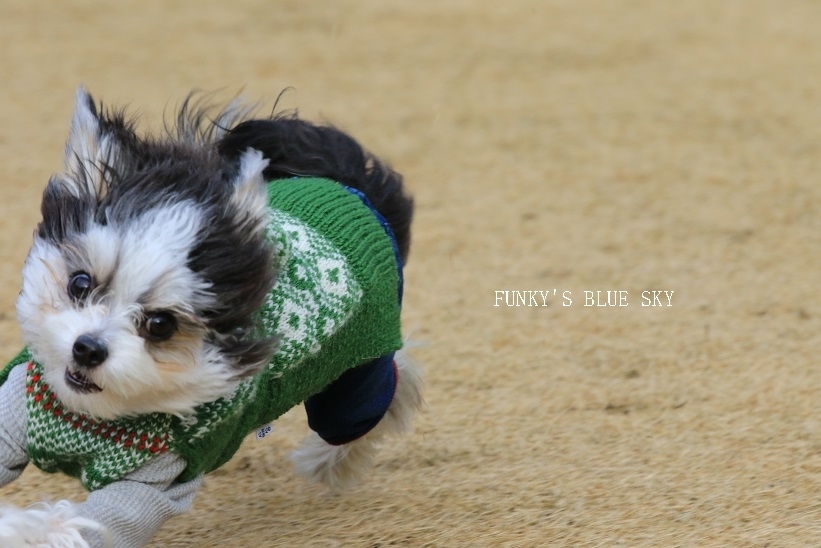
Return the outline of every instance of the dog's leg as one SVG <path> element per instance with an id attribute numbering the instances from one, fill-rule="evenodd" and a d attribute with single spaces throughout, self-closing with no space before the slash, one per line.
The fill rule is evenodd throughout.
<path id="1" fill-rule="evenodd" d="M 373 458 L 378 444 L 385 436 L 404 434 L 411 430 L 413 417 L 422 404 L 422 377 L 420 369 L 401 351 L 396 354 L 397 378 L 396 392 L 388 409 L 381 421 L 367 434 L 351 442 L 341 445 L 331 445 L 313 431 L 304 441 L 301 446 L 291 454 L 297 473 L 313 481 L 321 482 L 333 490 L 339 490 L 355 485 L 372 466 Z"/>
<path id="2" fill-rule="evenodd" d="M 41 503 L 25 509 L 10 507 L 0 507 L 0 544 L 5 548 L 29 548 L 33 546 L 55 548 L 89 548 L 89 544 L 81 535 L 81 530 L 90 529 L 103 532 L 103 527 L 95 521 L 78 516 L 74 504 L 64 500 L 53 504 Z"/>

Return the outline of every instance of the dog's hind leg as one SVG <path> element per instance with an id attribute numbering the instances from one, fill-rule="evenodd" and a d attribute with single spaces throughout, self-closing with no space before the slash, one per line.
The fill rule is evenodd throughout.
<path id="1" fill-rule="evenodd" d="M 320 413 L 334 418 L 322 422 L 318 418 L 320 408 L 340 399 L 340 394 L 334 394 L 334 388 L 339 390 L 352 380 L 343 378 L 331 385 L 330 389 L 306 402 L 310 422 L 314 430 L 293 453 L 292 457 L 297 473 L 313 481 L 321 482 L 333 490 L 339 490 L 355 485 L 372 468 L 374 455 L 379 443 L 385 436 L 405 434 L 411 430 L 413 417 L 422 405 L 422 378 L 420 369 L 400 350 L 390 363 L 394 389 L 386 411 L 381 412 L 378 417 L 361 417 L 353 424 L 340 429 L 345 414 L 343 410 L 325 409 L 326 413 Z M 366 375 L 371 378 L 385 371 L 380 371 L 350 370 L 360 377 Z M 351 439 L 346 439 L 364 425 L 367 433 Z M 348 401 L 363 402 L 354 389 Z"/>

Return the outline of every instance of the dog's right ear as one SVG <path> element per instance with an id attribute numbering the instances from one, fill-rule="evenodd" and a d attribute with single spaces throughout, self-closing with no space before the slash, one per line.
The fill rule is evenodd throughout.
<path id="1" fill-rule="evenodd" d="M 108 166 L 112 166 L 116 160 L 117 146 L 113 136 L 103 131 L 99 115 L 92 96 L 81 86 L 76 91 L 75 105 L 68 138 L 65 149 L 65 182 L 74 195 L 78 197 L 89 195 L 99 197 L 105 192 L 103 173 Z"/>

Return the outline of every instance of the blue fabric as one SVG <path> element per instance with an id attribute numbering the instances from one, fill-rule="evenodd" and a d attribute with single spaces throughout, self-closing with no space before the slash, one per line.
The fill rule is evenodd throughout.
<path id="1" fill-rule="evenodd" d="M 340 445 L 353 441 L 366 434 L 380 422 L 392 402 L 396 390 L 397 376 L 393 353 L 346 371 L 345 373 L 320 393 L 310 397 L 304 402 L 310 428 L 329 444 Z M 374 207 L 363 193 L 350 187 L 344 187 L 350 192 L 360 198 L 365 206 L 369 208 L 385 231 L 391 242 L 394 252 L 399 277 L 398 290 L 398 298 L 401 306 L 403 291 L 403 267 L 397 243 L 393 232 L 388 222 Z"/>
<path id="2" fill-rule="evenodd" d="M 393 353 L 349 370 L 319 394 L 312 396 L 304 402 L 310 428 L 329 444 L 340 445 L 351 442 L 367 433 L 377 425 L 389 408 L 395 392 L 397 379 Z"/>

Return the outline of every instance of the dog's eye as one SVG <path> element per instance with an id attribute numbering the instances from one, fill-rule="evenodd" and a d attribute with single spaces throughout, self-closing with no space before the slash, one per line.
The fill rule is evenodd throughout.
<path id="1" fill-rule="evenodd" d="M 76 301 L 81 301 L 85 299 L 91 291 L 92 287 L 92 280 L 90 275 L 82 271 L 75 273 L 70 277 L 67 288 L 67 292 L 72 299 Z"/>
<path id="2" fill-rule="evenodd" d="M 177 330 L 177 320 L 170 312 L 156 312 L 147 316 L 143 324 L 141 329 L 143 336 L 155 342 L 165 341 L 171 337 Z"/>

